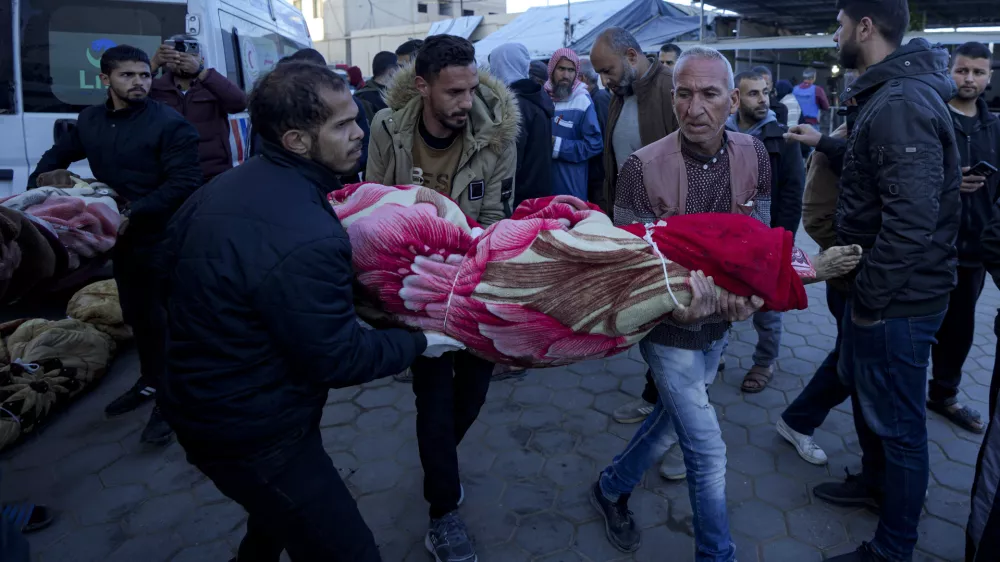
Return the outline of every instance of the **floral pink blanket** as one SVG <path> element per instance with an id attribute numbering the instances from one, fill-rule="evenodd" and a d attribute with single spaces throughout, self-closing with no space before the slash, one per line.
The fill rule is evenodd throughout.
<path id="1" fill-rule="evenodd" d="M 718 285 L 738 294 L 760 296 L 772 310 L 802 309 L 808 304 L 800 277 L 809 276 L 811 268 L 803 253 L 794 254 L 791 233 L 766 227 L 752 218 L 733 215 L 696 215 L 673 218 L 656 224 L 616 228 L 605 214 L 575 198 L 563 196 L 527 201 L 509 218 L 482 230 L 448 198 L 424 187 L 357 184 L 330 194 L 332 203 L 351 240 L 356 277 L 370 298 L 399 325 L 442 332 L 463 342 L 471 352 L 494 362 L 529 367 L 549 367 L 617 354 L 636 343 L 678 306 L 690 303 L 689 270 L 700 269 L 714 276 Z"/>

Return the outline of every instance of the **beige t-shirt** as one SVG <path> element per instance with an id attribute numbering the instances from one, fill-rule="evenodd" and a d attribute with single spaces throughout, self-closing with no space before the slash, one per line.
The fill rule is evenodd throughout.
<path id="1" fill-rule="evenodd" d="M 413 158 L 412 183 L 430 188 L 447 196 L 451 195 L 453 179 L 457 171 L 462 152 L 463 144 L 461 136 L 457 134 L 450 139 L 441 139 L 433 137 L 426 131 L 421 123 L 418 127 L 413 144 Z"/>

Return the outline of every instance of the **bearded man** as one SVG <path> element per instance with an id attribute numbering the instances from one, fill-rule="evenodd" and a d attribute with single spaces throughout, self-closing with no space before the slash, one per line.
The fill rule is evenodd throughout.
<path id="1" fill-rule="evenodd" d="M 555 109 L 552 128 L 552 195 L 572 195 L 584 201 L 588 200 L 589 159 L 600 154 L 603 149 L 601 129 L 595 107 L 586 85 L 580 79 L 580 60 L 577 54 L 569 48 L 561 48 L 554 53 L 548 64 L 549 79 L 544 86 L 554 103 Z"/>

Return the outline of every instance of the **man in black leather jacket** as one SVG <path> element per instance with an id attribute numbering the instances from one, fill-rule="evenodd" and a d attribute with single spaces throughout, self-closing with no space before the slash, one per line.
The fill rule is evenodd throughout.
<path id="1" fill-rule="evenodd" d="M 846 149 L 837 210 L 837 244 L 861 244 L 865 254 L 853 277 L 848 311 L 843 321 L 843 339 L 838 369 L 842 379 L 856 391 L 855 418 L 862 451 L 862 473 L 843 482 L 818 485 L 813 492 L 824 501 L 844 505 L 880 505 L 881 521 L 872 541 L 863 543 L 856 552 L 837 557 L 834 561 L 911 561 L 929 475 L 926 417 L 926 372 L 934 337 L 941 325 L 955 281 L 957 261 L 955 245 L 960 221 L 960 160 L 948 103 L 957 90 L 949 74 L 949 54 L 919 38 L 900 46 L 910 18 L 907 0 L 838 0 L 840 28 L 835 36 L 842 66 L 859 70 L 862 76 L 840 96 L 845 104 L 855 99 L 859 111 Z"/>

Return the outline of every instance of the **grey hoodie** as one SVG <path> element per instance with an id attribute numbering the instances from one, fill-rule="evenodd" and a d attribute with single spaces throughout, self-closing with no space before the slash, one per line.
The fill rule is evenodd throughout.
<path id="1" fill-rule="evenodd" d="M 769 123 L 778 121 L 775 113 L 773 110 L 769 110 L 767 116 L 762 120 L 745 131 L 741 131 L 738 122 L 738 114 L 732 114 L 728 119 L 726 125 L 727 129 L 736 132 L 741 132 L 753 136 L 759 136 L 760 131 Z"/>
<path id="2" fill-rule="evenodd" d="M 489 56 L 490 73 L 508 85 L 519 80 L 527 79 L 531 60 L 528 51 L 524 45 L 519 43 L 506 43 L 494 49 Z"/>

